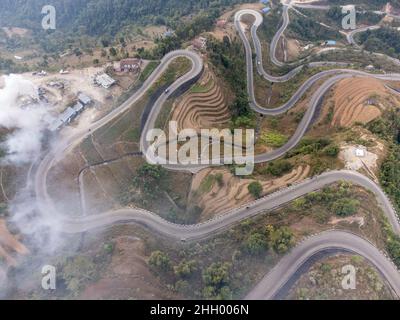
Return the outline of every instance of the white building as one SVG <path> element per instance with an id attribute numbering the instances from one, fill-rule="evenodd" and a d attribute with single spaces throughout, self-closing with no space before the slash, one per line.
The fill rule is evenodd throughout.
<path id="1" fill-rule="evenodd" d="M 107 89 L 109 88 L 117 82 L 112 78 L 106 74 L 104 73 L 96 76 L 94 80 L 97 84 L 102 86 L 103 88 Z"/>

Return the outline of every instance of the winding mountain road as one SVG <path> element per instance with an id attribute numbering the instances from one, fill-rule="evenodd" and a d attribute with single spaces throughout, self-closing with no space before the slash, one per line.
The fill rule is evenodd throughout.
<path id="1" fill-rule="evenodd" d="M 191 70 L 172 84 L 167 93 L 162 94 L 154 104 L 144 128 L 140 143 L 142 151 L 146 151 L 149 146 L 142 137 L 153 128 L 159 112 L 169 96 L 181 86 L 199 75 L 203 68 L 202 58 L 195 53 L 187 50 L 178 50 L 168 54 L 162 59 L 160 64 L 145 82 L 141 88 L 119 107 L 84 130 L 78 130 L 72 135 L 60 140 L 39 162 L 34 173 L 33 182 L 39 211 L 53 227 L 64 233 L 79 233 L 123 223 L 136 223 L 166 238 L 176 241 L 196 241 L 205 239 L 230 228 L 244 220 L 281 206 L 297 198 L 336 182 L 344 180 L 363 187 L 373 192 L 394 231 L 400 235 L 400 226 L 397 215 L 388 198 L 376 183 L 359 173 L 345 170 L 327 172 L 276 192 L 244 206 L 236 208 L 205 222 L 193 225 L 180 225 L 168 222 L 157 215 L 142 209 L 133 209 L 129 208 L 100 213 L 96 215 L 72 218 L 62 215 L 57 209 L 57 205 L 49 195 L 47 188 L 47 175 L 52 167 L 69 152 L 93 132 L 125 112 L 131 105 L 139 100 L 156 81 L 166 69 L 170 62 L 179 57 L 185 57 L 191 60 L 192 64 Z M 244 14 L 251 14 L 256 18 L 251 33 L 257 57 L 256 65 L 258 72 L 270 81 L 277 82 L 287 81 L 300 71 L 303 66 L 298 66 L 287 74 L 279 77 L 272 76 L 265 72 L 262 66 L 262 56 L 261 45 L 256 33 L 258 27 L 262 22 L 262 16 L 255 10 L 241 10 L 235 16 L 235 25 L 245 46 L 248 88 L 252 108 L 257 112 L 267 115 L 277 115 L 289 110 L 311 86 L 321 79 L 331 76 L 315 91 L 310 100 L 308 108 L 295 133 L 284 146 L 271 152 L 260 154 L 255 157 L 256 162 L 266 162 L 280 157 L 295 146 L 304 135 L 310 124 L 318 103 L 333 84 L 342 79 L 357 76 L 367 76 L 385 80 L 400 80 L 400 74 L 369 74 L 361 71 L 345 69 L 336 69 L 321 72 L 309 78 L 283 106 L 275 109 L 266 109 L 259 106 L 255 100 L 254 92 L 252 50 L 240 22 Z M 247 295 L 248 299 L 276 298 L 284 286 L 288 283 L 303 264 L 317 253 L 329 249 L 338 249 L 362 255 L 374 265 L 390 284 L 393 290 L 400 296 L 400 275 L 392 263 L 377 249 L 372 244 L 358 236 L 340 231 L 331 231 L 322 233 L 306 240 L 289 252 L 267 276 Z M 270 56 L 272 62 L 279 66 L 284 65 L 276 58 L 275 51 L 279 38 L 285 30 L 289 22 L 288 10 L 289 6 L 284 5 L 283 22 L 272 42 Z M 190 170 L 199 169 L 198 167 L 176 167 L 175 170 Z"/>

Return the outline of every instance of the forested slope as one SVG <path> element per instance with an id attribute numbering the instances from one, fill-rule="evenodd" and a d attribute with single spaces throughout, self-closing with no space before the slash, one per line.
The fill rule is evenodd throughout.
<path id="1" fill-rule="evenodd" d="M 228 6 L 232 4 L 247 2 L 242 0 L 131 0 L 52 0 L 51 3 L 56 9 L 57 15 L 57 27 L 66 30 L 75 30 L 82 25 L 88 34 L 96 35 L 106 33 L 112 34 L 118 31 L 122 27 L 128 24 L 165 24 L 172 25 L 176 24 L 179 17 L 195 14 L 202 10 L 216 9 Z M 0 26 L 12 26 L 25 27 L 31 29 L 40 29 L 42 16 L 41 11 L 43 6 L 49 4 L 49 0 L 2 0 L 0 3 Z"/>

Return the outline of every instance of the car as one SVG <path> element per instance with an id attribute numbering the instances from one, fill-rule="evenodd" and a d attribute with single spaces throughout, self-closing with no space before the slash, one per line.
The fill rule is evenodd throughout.
<path id="1" fill-rule="evenodd" d="M 168 94 L 170 90 L 168 89 L 166 89 L 165 92 L 165 94 Z"/>
<path id="2" fill-rule="evenodd" d="M 260 65 L 262 63 L 259 61 L 257 61 L 257 64 Z"/>

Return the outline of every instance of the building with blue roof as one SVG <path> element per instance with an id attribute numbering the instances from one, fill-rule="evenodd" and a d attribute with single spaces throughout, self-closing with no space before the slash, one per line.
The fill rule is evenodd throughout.
<path id="1" fill-rule="evenodd" d="M 262 9 L 262 11 L 264 14 L 268 13 L 271 9 L 272 8 L 266 7 Z"/>

